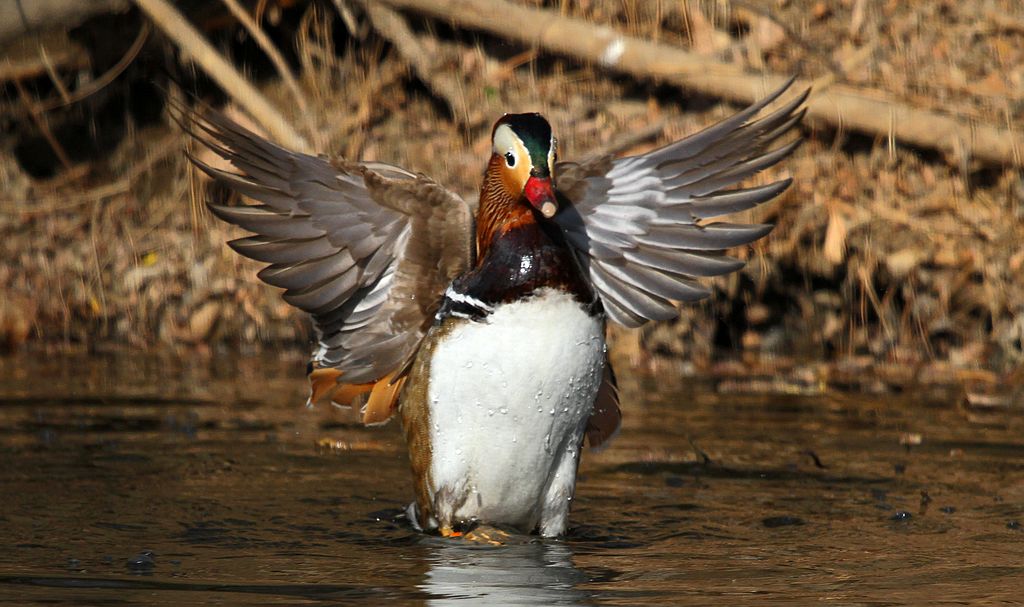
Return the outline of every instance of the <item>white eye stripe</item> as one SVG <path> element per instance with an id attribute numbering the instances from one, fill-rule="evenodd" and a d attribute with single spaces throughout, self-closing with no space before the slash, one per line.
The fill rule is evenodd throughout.
<path id="1" fill-rule="evenodd" d="M 508 125 L 502 124 L 496 130 L 493 139 L 493 152 L 502 155 L 511 151 L 518 158 L 517 149 L 518 138 Z"/>

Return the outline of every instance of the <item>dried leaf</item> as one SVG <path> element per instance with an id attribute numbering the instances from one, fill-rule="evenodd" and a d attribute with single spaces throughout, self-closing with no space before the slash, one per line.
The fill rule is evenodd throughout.
<path id="1" fill-rule="evenodd" d="M 847 232 L 848 230 L 846 221 L 838 212 L 830 212 L 828 224 L 824 243 L 823 252 L 825 259 L 834 266 L 842 263 L 845 258 L 846 250 Z"/>

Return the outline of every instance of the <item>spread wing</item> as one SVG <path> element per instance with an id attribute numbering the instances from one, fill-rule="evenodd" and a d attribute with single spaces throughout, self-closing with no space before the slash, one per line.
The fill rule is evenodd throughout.
<path id="1" fill-rule="evenodd" d="M 790 86 L 791 82 L 764 99 L 729 118 L 695 134 L 645 154 L 618 159 L 604 156 L 581 163 L 560 163 L 556 168 L 558 191 L 572 202 L 555 217 L 582 261 L 610 319 L 626 327 L 637 327 L 651 320 L 667 320 L 679 315 L 673 301 L 696 301 L 711 294 L 696 278 L 721 275 L 740 269 L 744 262 L 721 254 L 721 250 L 753 242 L 770 232 L 772 226 L 701 222 L 707 219 L 749 209 L 776 197 L 790 185 L 790 178 L 744 190 L 733 187 L 744 179 L 779 162 L 795 149 L 801 140 L 774 145 L 800 122 L 808 91 L 760 119 L 752 119 Z"/>
<path id="2" fill-rule="evenodd" d="M 192 157 L 196 166 L 217 181 L 259 203 L 242 206 L 208 205 L 215 215 L 254 234 L 230 243 L 235 252 L 268 265 L 258 275 L 268 284 L 285 289 L 284 299 L 312 316 L 317 342 L 311 378 L 314 401 L 342 381 L 349 385 L 348 396 L 375 389 L 374 383 L 385 384 L 389 408 L 399 392 L 396 383 L 425 335 L 448 284 L 472 263 L 473 222 L 469 207 L 461 198 L 425 177 L 382 163 L 346 163 L 289 151 L 263 139 L 219 113 L 209 111 L 184 126 L 198 141 L 233 164 L 238 172 L 220 171 Z"/>

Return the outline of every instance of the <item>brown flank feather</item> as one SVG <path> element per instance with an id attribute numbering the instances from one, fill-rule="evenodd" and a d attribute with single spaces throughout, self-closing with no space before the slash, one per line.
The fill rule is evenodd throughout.
<path id="1" fill-rule="evenodd" d="M 622 416 L 619 404 L 619 394 L 614 374 L 609 361 L 606 357 L 603 380 L 594 403 L 592 413 L 588 419 L 585 431 L 588 445 L 592 449 L 598 449 L 616 435 L 620 427 Z"/>
<path id="2" fill-rule="evenodd" d="M 433 514 L 434 504 L 430 498 L 432 449 L 430 436 L 431 418 L 429 391 L 431 363 L 434 351 L 438 343 L 446 338 L 456 323 L 465 322 L 460 319 L 449 319 L 436 330 L 429 333 L 423 342 L 421 349 L 410 370 L 408 388 L 404 392 L 399 410 L 408 448 L 408 453 L 413 474 L 420 525 L 425 524 Z"/>

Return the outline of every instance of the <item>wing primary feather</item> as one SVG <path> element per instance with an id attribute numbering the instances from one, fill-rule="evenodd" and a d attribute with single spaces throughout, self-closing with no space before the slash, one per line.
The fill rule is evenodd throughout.
<path id="1" fill-rule="evenodd" d="M 610 320 L 626 328 L 637 328 L 649 322 L 649 319 L 643 317 L 630 310 L 622 303 L 617 300 L 613 294 L 602 292 L 601 297 L 602 303 L 605 313 Z"/>
<path id="2" fill-rule="evenodd" d="M 692 202 L 679 206 L 679 210 L 694 218 L 708 219 L 748 210 L 773 199 L 787 189 L 792 183 L 791 177 L 765 185 L 748 188 L 716 192 L 705 196 L 695 198 Z M 664 213 L 659 216 L 659 220 L 672 221 L 672 215 Z"/>
<path id="3" fill-rule="evenodd" d="M 657 270 L 644 266 L 632 266 L 627 269 L 615 264 L 603 264 L 602 268 L 615 278 L 624 283 L 655 298 L 666 301 L 697 301 L 710 295 L 710 291 L 693 281 L 679 276 L 671 277 Z"/>
<path id="4" fill-rule="evenodd" d="M 250 143 L 252 139 L 239 134 L 228 132 L 211 127 L 203 121 L 197 121 L 196 125 L 210 137 L 200 136 L 196 138 L 212 151 L 229 161 L 238 169 L 249 176 L 256 178 L 275 188 L 286 189 L 289 185 L 289 176 L 282 171 L 282 167 L 288 165 L 292 157 L 289 152 L 280 148 L 273 149 L 268 151 Z M 230 120 L 222 116 L 226 120 Z"/>
<path id="5" fill-rule="evenodd" d="M 806 93 L 775 112 L 754 122 L 748 123 L 709 145 L 700 152 L 701 162 L 692 162 L 694 158 L 673 158 L 660 163 L 657 167 L 669 182 L 681 184 L 697 181 L 701 177 L 711 175 L 736 163 L 759 155 L 776 140 L 791 130 L 803 117 L 805 111 L 801 110 L 794 115 L 792 113 L 805 98 Z"/>
<path id="6" fill-rule="evenodd" d="M 666 157 L 671 157 L 675 159 L 683 159 L 690 158 L 704 150 L 709 142 L 714 142 L 723 136 L 743 126 L 749 118 L 754 116 L 777 99 L 788 90 L 796 79 L 792 78 L 779 88 L 758 101 L 737 113 L 692 135 L 678 141 L 670 143 L 643 156 L 631 157 L 622 160 L 628 160 L 634 158 L 644 158 L 656 164 Z"/>
<path id="7" fill-rule="evenodd" d="M 294 217 L 278 213 L 264 206 L 252 206 L 230 207 L 221 205 L 207 204 L 208 207 L 214 215 L 226 222 L 239 226 L 251 232 L 280 239 L 308 239 L 322 236 L 322 233 L 306 222 L 296 221 Z"/>
<path id="8" fill-rule="evenodd" d="M 714 174 L 697 181 L 686 184 L 685 190 L 696 196 L 704 196 L 736 183 L 761 171 L 776 164 L 784 158 L 791 154 L 793 150 L 801 144 L 801 140 L 797 139 L 774 150 L 764 154 L 736 164 L 728 169 Z"/>
<path id="9" fill-rule="evenodd" d="M 652 293 L 639 289 L 623 281 L 621 277 L 612 273 L 613 267 L 608 264 L 596 263 L 591 266 L 591 276 L 595 284 L 602 293 L 602 297 L 609 296 L 616 300 L 620 306 L 629 310 L 641 318 L 652 320 L 669 320 L 678 316 L 678 310 L 666 299 Z"/>
<path id="10" fill-rule="evenodd" d="M 316 259 L 312 259 L 295 264 L 283 265 L 272 265 L 260 271 L 257 276 L 265 282 L 273 286 L 290 290 L 301 290 L 312 284 L 318 284 L 349 271 L 355 264 L 354 260 L 349 256 L 344 254 L 335 254 Z"/>
<path id="11" fill-rule="evenodd" d="M 259 183 L 253 181 L 245 175 L 233 173 L 214 168 L 190 156 L 194 165 L 213 179 L 225 186 L 230 188 L 243 195 L 267 204 L 282 212 L 295 213 L 301 213 L 290 196 L 286 193 L 273 187 Z"/>
<path id="12" fill-rule="evenodd" d="M 672 249 L 713 250 L 721 250 L 750 243 L 768 234 L 774 226 L 768 224 L 737 224 L 718 222 L 704 226 L 668 227 L 655 227 L 647 234 L 637 238 L 641 244 Z"/>
<path id="13" fill-rule="evenodd" d="M 695 253 L 683 250 L 651 249 L 644 247 L 623 251 L 623 257 L 630 262 L 682 275 L 701 277 L 711 277 L 727 274 L 740 269 L 745 265 L 744 261 L 724 255 Z"/>
<path id="14" fill-rule="evenodd" d="M 709 177 L 717 177 L 726 173 L 740 164 L 759 158 L 771 153 L 767 149 L 777 138 L 766 138 L 762 141 L 752 141 L 741 133 L 725 145 L 715 148 L 713 156 L 709 150 L 709 156 L 703 163 L 695 163 L 673 169 L 671 167 L 679 163 L 672 163 L 662 168 L 662 172 L 665 176 L 663 180 L 665 187 L 672 189 L 695 184 Z M 801 139 L 796 139 L 793 143 L 799 145 Z M 790 151 L 796 148 L 793 146 Z"/>
<path id="15" fill-rule="evenodd" d="M 321 284 L 313 285 L 302 290 L 286 292 L 283 296 L 287 302 L 314 315 L 322 314 L 345 302 L 355 290 L 358 284 L 358 270 L 353 266 L 347 271 Z"/>
<path id="16" fill-rule="evenodd" d="M 269 177 L 280 181 L 278 187 L 287 187 L 290 175 L 281 169 L 290 165 L 287 161 L 303 157 L 256 135 L 223 113 L 209 108 L 195 124 L 211 137 L 231 149 L 231 160 L 241 170 L 253 176 L 262 178 Z"/>
<path id="17" fill-rule="evenodd" d="M 253 236 L 233 240 L 228 242 L 229 246 L 238 253 L 248 258 L 270 264 L 293 264 L 309 259 L 315 259 L 340 251 L 336 246 L 330 244 L 323 236 L 309 239 L 278 239 L 261 236 Z"/>

